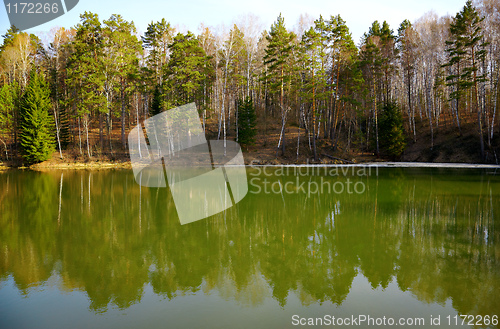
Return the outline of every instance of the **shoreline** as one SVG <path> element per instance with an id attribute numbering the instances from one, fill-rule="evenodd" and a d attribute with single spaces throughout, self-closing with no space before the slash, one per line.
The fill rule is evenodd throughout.
<path id="1" fill-rule="evenodd" d="M 327 167 L 325 168 L 342 167 L 367 167 L 390 168 L 442 168 L 465 169 L 500 169 L 500 165 L 484 164 L 460 163 L 437 163 L 415 162 L 365 162 L 367 163 L 345 164 L 295 164 L 291 165 L 287 164 L 275 165 L 247 164 L 246 167 L 305 167 L 320 168 Z"/>
<path id="2" fill-rule="evenodd" d="M 441 163 L 419 162 L 364 162 L 366 163 L 346 164 L 278 164 L 274 163 L 266 164 L 257 164 L 247 163 L 245 167 L 296 167 L 322 168 L 345 167 L 367 167 L 390 168 L 438 168 L 461 169 L 500 169 L 500 165 L 465 163 Z M 27 167 L 13 167 L 0 164 L 0 171 L 15 170 L 81 170 L 132 169 L 132 165 L 130 161 L 125 162 L 103 162 L 73 163 L 43 164 L 43 163 Z"/>

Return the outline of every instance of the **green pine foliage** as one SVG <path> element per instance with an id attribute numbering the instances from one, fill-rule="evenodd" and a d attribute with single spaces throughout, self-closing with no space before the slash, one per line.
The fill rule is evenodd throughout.
<path id="1" fill-rule="evenodd" d="M 166 88 L 171 97 L 172 101 L 166 108 L 186 104 L 202 98 L 204 83 L 211 74 L 212 68 L 209 64 L 209 59 L 204 50 L 200 45 L 198 40 L 195 35 L 188 31 L 187 34 L 178 33 L 169 47 L 170 53 L 170 60 L 166 69 Z"/>
<path id="2" fill-rule="evenodd" d="M 398 157 L 402 154 L 406 146 L 406 141 L 403 126 L 403 118 L 400 109 L 393 103 L 388 103 L 383 106 L 379 124 L 380 128 L 379 136 L 380 138 L 380 145 L 381 149 L 391 156 Z"/>
<path id="3" fill-rule="evenodd" d="M 448 85 L 454 87 L 454 91 L 450 95 L 452 99 L 460 99 L 466 89 L 472 88 L 476 82 L 485 82 L 485 73 L 479 74 L 479 65 L 485 59 L 486 53 L 486 44 L 484 41 L 481 25 L 484 18 L 480 16 L 476 9 L 469 0 L 461 11 L 454 17 L 450 27 L 450 40 L 446 40 L 447 50 L 450 59 L 444 66 L 448 66 L 455 67 L 454 72 L 447 77 Z"/>
<path id="4" fill-rule="evenodd" d="M 255 136 L 257 132 L 256 127 L 256 121 L 257 119 L 254 105 L 252 100 L 250 97 L 246 97 L 245 100 L 238 102 L 238 141 L 241 145 L 246 146 L 255 144 Z"/>
<path id="5" fill-rule="evenodd" d="M 450 25 L 450 39 L 446 41 L 447 49 L 449 60 L 444 66 L 451 68 L 451 73 L 446 77 L 447 83 L 453 90 L 450 95 L 451 100 L 455 100 L 457 118 L 461 102 L 465 102 L 467 107 L 475 108 L 478 118 L 478 130 L 480 141 L 481 158 L 484 160 L 485 156 L 485 150 L 483 132 L 482 116 L 483 116 L 479 98 L 480 90 L 480 84 L 487 82 L 487 72 L 485 68 L 485 64 L 488 44 L 485 40 L 482 29 L 482 25 L 485 18 L 481 16 L 470 0 L 468 0 L 463 8 L 461 12 L 457 13 Z M 468 92 L 472 92 L 472 99 L 467 99 Z"/>
<path id="6" fill-rule="evenodd" d="M 281 147 L 282 155 L 285 155 L 286 145 L 285 127 L 288 110 L 285 97 L 285 90 L 289 89 L 292 79 L 294 68 L 293 53 L 295 49 L 295 41 L 297 37 L 293 32 L 288 31 L 285 25 L 284 19 L 280 14 L 276 21 L 270 28 L 269 34 L 266 38 L 268 44 L 265 50 L 264 63 L 267 69 L 264 75 L 263 80 L 269 83 L 269 91 L 271 95 L 278 96 L 279 102 L 279 110 L 281 113 L 282 135 Z"/>
<path id="7" fill-rule="evenodd" d="M 175 28 L 163 18 L 162 20 L 155 23 L 151 22 L 148 26 L 144 36 L 140 37 L 142 38 L 143 48 L 148 50 L 147 65 L 146 70 L 148 74 L 144 77 L 151 85 L 161 85 L 163 82 L 163 74 L 168 61 L 168 51 L 169 45 L 171 45 L 174 38 Z"/>
<path id="8" fill-rule="evenodd" d="M 2 35 L 4 41 L 2 45 L 0 46 L 0 50 L 2 50 L 11 45 L 12 45 L 13 42 L 16 36 L 16 35 L 20 33 L 20 31 L 16 26 L 12 25 L 11 26 L 5 35 Z"/>
<path id="9" fill-rule="evenodd" d="M 43 76 L 33 71 L 28 85 L 21 101 L 21 129 L 20 133 L 21 151 L 25 163 L 32 164 L 42 162 L 49 159 L 55 150 L 55 142 L 53 134 L 54 128 L 54 124 L 53 119 L 49 112 L 51 107 L 50 94 L 50 90 Z"/>
<path id="10" fill-rule="evenodd" d="M 294 33 L 287 30 L 285 26 L 284 19 L 280 14 L 276 22 L 271 27 L 269 34 L 266 38 L 268 42 L 267 48 L 265 49 L 264 64 L 268 66 L 267 74 L 265 77 L 270 83 L 271 93 L 280 95 L 280 102 L 281 110 L 283 110 L 283 90 L 285 89 L 286 85 L 290 83 L 292 75 L 291 73 L 293 69 L 291 59 L 294 48 L 293 40 L 297 37 Z"/>
<path id="11" fill-rule="evenodd" d="M 76 107 L 78 116 L 85 118 L 94 111 L 104 113 L 107 111 L 106 104 L 106 98 L 103 93 L 105 82 L 102 63 L 103 55 L 102 27 L 97 15 L 86 11 L 84 14 L 80 15 L 81 23 L 76 26 L 76 35 L 73 42 L 74 51 L 71 56 L 68 63 L 68 76 L 67 80 L 71 88 L 75 90 L 77 96 Z"/>

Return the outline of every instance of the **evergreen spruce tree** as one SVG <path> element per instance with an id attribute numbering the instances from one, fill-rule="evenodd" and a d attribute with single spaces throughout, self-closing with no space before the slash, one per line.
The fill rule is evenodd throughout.
<path id="1" fill-rule="evenodd" d="M 156 85 L 154 90 L 153 95 L 151 106 L 151 110 L 150 112 L 151 116 L 155 116 L 163 111 L 162 96 L 162 91 L 161 93 L 162 88 L 160 85 Z"/>
<path id="2" fill-rule="evenodd" d="M 35 164 L 49 159 L 55 150 L 55 143 L 53 133 L 53 119 L 49 112 L 51 107 L 50 96 L 50 90 L 43 76 L 33 71 L 28 85 L 21 101 L 21 129 L 20 133 L 21 147 L 21 153 L 24 160 L 27 164 Z"/>
<path id="3" fill-rule="evenodd" d="M 399 108 L 393 103 L 388 103 L 384 105 L 381 115 L 379 127 L 380 129 L 379 135 L 380 139 L 380 147 L 391 156 L 398 157 L 402 154 L 406 146 L 406 142 L 404 134 L 402 114 Z"/>
<path id="4" fill-rule="evenodd" d="M 0 148 L 4 147 L 6 156 L 8 159 L 8 152 L 7 143 L 9 136 L 12 131 L 13 127 L 14 111 L 15 111 L 16 103 L 18 103 L 17 92 L 18 87 L 16 81 L 11 84 L 6 84 L 0 87 Z"/>
<path id="5" fill-rule="evenodd" d="M 252 99 L 250 97 L 246 97 L 242 102 L 240 99 L 238 106 L 239 106 L 238 117 L 238 141 L 241 145 L 245 146 L 249 145 L 253 145 L 255 141 L 255 136 L 257 132 L 255 126 L 256 128 L 256 119 L 257 119 Z"/>
<path id="6" fill-rule="evenodd" d="M 66 149 L 70 143 L 71 139 L 70 128 L 69 116 L 68 109 L 64 107 L 60 107 L 59 121 L 60 136 L 61 148 Z"/>

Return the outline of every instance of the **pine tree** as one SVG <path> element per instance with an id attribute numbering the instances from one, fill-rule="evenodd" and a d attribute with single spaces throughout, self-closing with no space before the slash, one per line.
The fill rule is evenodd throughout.
<path id="1" fill-rule="evenodd" d="M 21 129 L 20 133 L 21 147 L 21 153 L 24 160 L 27 164 L 35 164 L 49 159 L 55 150 L 55 142 L 53 132 L 54 121 L 50 113 L 51 106 L 50 95 L 50 90 L 43 76 L 33 71 L 28 85 L 21 101 Z"/>
<path id="2" fill-rule="evenodd" d="M 173 41 L 175 29 L 163 18 L 162 20 L 155 23 L 151 23 L 149 24 L 145 33 L 141 38 L 142 39 L 143 47 L 149 51 L 147 59 L 148 69 L 151 78 L 150 85 L 155 86 L 163 83 L 163 72 L 167 64 L 169 53 L 169 46 Z"/>
<path id="3" fill-rule="evenodd" d="M 359 79 L 354 76 L 360 75 L 359 69 L 356 73 L 357 67 L 357 55 L 358 51 L 347 26 L 345 21 L 338 15 L 330 18 L 327 22 L 329 51 L 332 62 L 330 77 L 330 104 L 331 108 L 329 132 L 332 141 L 333 149 L 336 150 L 339 137 L 338 131 L 340 130 L 339 124 L 339 120 L 346 115 L 345 110 L 345 106 L 341 106 L 340 102 L 353 102 L 354 98 L 351 92 L 355 87 L 356 84 L 360 84 Z M 343 108 L 344 113 L 340 113 Z"/>
<path id="4" fill-rule="evenodd" d="M 7 31 L 5 35 L 2 35 L 3 40 L 3 44 L 0 47 L 0 51 L 13 44 L 13 42 L 16 36 L 17 35 L 21 32 L 20 31 L 16 26 L 12 25 Z"/>
<path id="5" fill-rule="evenodd" d="M 205 53 L 198 40 L 189 30 L 187 34 L 178 33 L 173 42 L 169 47 L 171 55 L 166 71 L 165 86 L 169 95 L 169 103 L 165 105 L 165 108 L 182 105 L 204 98 L 203 97 L 204 80 L 205 82 L 207 77 L 211 75 L 212 67 L 207 64 L 209 58 Z"/>
<path id="6" fill-rule="evenodd" d="M 318 159 L 317 155 L 316 142 L 317 116 L 319 111 L 318 106 L 326 97 L 326 83 L 327 79 L 326 70 L 326 38 L 322 33 L 321 26 L 325 24 L 323 20 L 320 16 L 320 20 L 316 21 L 316 26 L 311 28 L 303 34 L 301 45 L 303 63 L 306 69 L 304 73 L 304 83 L 302 97 L 311 104 L 313 143 L 313 150 L 314 160 Z"/>
<path id="7" fill-rule="evenodd" d="M 50 86 L 52 101 L 54 105 L 54 113 L 56 128 L 56 138 L 61 158 L 62 156 L 62 149 L 65 149 L 69 144 L 71 139 L 69 119 L 69 110 L 67 102 L 68 98 L 66 80 L 66 69 L 67 63 L 71 49 L 71 42 L 73 34 L 73 30 L 67 30 L 64 28 L 59 28 L 56 32 L 53 41 L 49 44 L 48 52 L 51 56 L 47 59 L 48 69 L 48 82 Z"/>
<path id="8" fill-rule="evenodd" d="M 280 15 L 276 21 L 271 27 L 269 34 L 266 38 L 268 42 L 268 46 L 265 50 L 264 63 L 268 68 L 265 79 L 270 82 L 270 91 L 274 94 L 279 94 L 279 106 L 281 114 L 282 127 L 281 129 L 282 155 L 285 155 L 285 126 L 287 117 L 288 109 L 285 104 L 285 89 L 290 82 L 292 77 L 292 72 L 293 66 L 291 62 L 292 54 L 294 47 L 293 41 L 296 37 L 294 33 L 287 31 L 284 22 L 284 18 Z"/>
<path id="9" fill-rule="evenodd" d="M 448 85 L 452 87 L 451 99 L 455 101 L 457 118 L 461 99 L 467 90 L 472 90 L 472 104 L 477 113 L 478 119 L 478 130 L 480 137 L 480 144 L 481 156 L 484 161 L 484 147 L 482 117 L 481 108 L 479 102 L 479 95 L 478 84 L 486 81 L 486 72 L 480 72 L 480 67 L 486 56 L 486 44 L 482 31 L 481 24 L 485 17 L 481 17 L 476 9 L 472 4 L 472 0 L 468 0 L 462 11 L 457 14 L 450 25 L 450 29 L 451 39 L 445 42 L 448 46 L 447 50 L 449 57 L 449 61 L 445 66 L 453 67 L 453 73 L 447 77 Z"/>
<path id="10" fill-rule="evenodd" d="M 390 29 L 389 25 L 385 20 L 380 27 L 379 21 L 374 21 L 368 32 L 364 36 L 365 42 L 371 42 L 377 47 L 380 52 L 380 67 L 382 75 L 380 81 L 381 89 L 380 91 L 382 100 L 386 103 L 391 101 L 392 82 L 391 79 L 396 68 L 395 63 L 397 54 L 396 41 L 396 37 L 395 37 L 392 29 Z"/>
<path id="11" fill-rule="evenodd" d="M 86 12 L 80 16 L 81 23 L 76 26 L 76 35 L 73 44 L 75 50 L 69 59 L 68 68 L 68 77 L 67 82 L 74 91 L 75 95 L 74 104 L 77 110 L 78 116 L 83 119 L 83 124 L 85 131 L 87 154 L 89 158 L 92 156 L 89 136 L 91 116 L 94 112 L 100 113 L 107 113 L 106 102 L 106 98 L 104 94 L 104 88 L 105 80 L 102 60 L 103 58 L 103 40 L 102 27 L 97 14 Z M 102 133 L 102 125 L 100 125 L 100 139 L 103 140 Z"/>
<path id="12" fill-rule="evenodd" d="M 238 142 L 242 145 L 246 146 L 249 145 L 253 145 L 255 141 L 255 136 L 257 132 L 255 126 L 256 128 L 256 119 L 257 119 L 252 99 L 250 97 L 246 97 L 245 100 L 238 102 L 239 111 L 238 112 Z"/>
<path id="13" fill-rule="evenodd" d="M 365 37 L 364 43 L 361 49 L 360 56 L 360 66 L 362 69 L 367 89 L 370 95 L 372 106 L 373 119 L 375 127 L 375 135 L 376 149 L 377 157 L 379 154 L 379 137 L 378 114 L 378 107 L 380 97 L 381 81 L 383 74 L 383 65 L 384 59 L 380 49 L 380 37 L 377 35 L 380 34 L 380 28 L 379 24 L 376 20 L 370 29 L 370 32 Z M 367 118 L 367 144 L 369 143 L 370 131 L 370 121 L 368 116 Z"/>
<path id="14" fill-rule="evenodd" d="M 415 115 L 415 110 L 412 99 L 413 89 L 412 83 L 416 72 L 416 63 L 418 55 L 418 45 L 420 41 L 419 36 L 409 20 L 404 20 L 401 24 L 398 30 L 398 37 L 397 44 L 400 55 L 400 60 L 404 82 L 406 86 L 407 102 L 408 106 L 407 110 L 410 123 L 410 128 L 413 132 L 414 142 L 416 142 Z"/>
<path id="15" fill-rule="evenodd" d="M 126 147 L 125 128 L 125 121 L 127 109 L 126 99 L 132 89 L 131 80 L 135 77 L 138 70 L 138 55 L 141 50 L 140 43 L 135 35 L 136 31 L 133 22 L 127 22 L 119 15 L 112 15 L 109 20 L 105 20 L 103 34 L 107 43 L 104 47 L 105 53 L 110 57 L 103 58 L 105 66 L 107 70 L 105 87 L 106 85 L 114 86 L 119 93 L 119 97 L 121 105 L 121 141 L 124 148 Z"/>

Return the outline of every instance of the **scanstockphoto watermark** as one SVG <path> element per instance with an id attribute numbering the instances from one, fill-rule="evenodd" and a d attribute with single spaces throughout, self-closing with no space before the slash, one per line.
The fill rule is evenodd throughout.
<path id="1" fill-rule="evenodd" d="M 378 167 L 373 165 L 367 166 L 360 165 L 356 166 L 351 165 L 349 166 L 342 165 L 330 166 L 287 166 L 275 167 L 257 166 L 253 161 L 249 166 L 254 169 L 249 173 L 249 193 L 254 194 L 305 194 L 309 197 L 318 194 L 361 194 L 365 193 L 367 189 L 366 184 L 367 178 L 373 176 L 378 176 Z M 303 179 L 306 177 L 310 178 L 307 180 Z"/>
<path id="2" fill-rule="evenodd" d="M 241 201 L 246 195 L 248 190 L 247 177 L 242 150 L 238 143 L 230 141 L 207 140 L 205 134 L 198 111 L 194 102 L 176 108 L 165 111 L 146 120 L 135 127 L 131 130 L 128 137 L 129 145 L 129 153 L 136 182 L 141 186 L 157 188 L 165 188 L 169 187 L 178 215 L 181 224 L 186 224 L 203 219 L 224 211 Z"/>
<path id="3" fill-rule="evenodd" d="M 155 188 L 165 188 L 169 187 L 181 225 L 191 223 L 211 216 L 224 211 L 241 201 L 249 191 L 247 172 L 241 148 L 238 143 L 230 141 L 207 140 L 196 105 L 192 103 L 168 110 L 149 118 L 132 129 L 128 136 L 129 153 L 136 182 L 141 186 Z M 250 165 L 250 185 L 254 194 L 263 193 L 269 194 L 304 193 L 309 196 L 321 193 L 334 193 L 363 194 L 366 190 L 365 182 L 369 176 L 378 175 L 378 168 L 371 166 L 336 166 L 332 167 L 310 166 L 257 167 L 253 161 Z"/>

